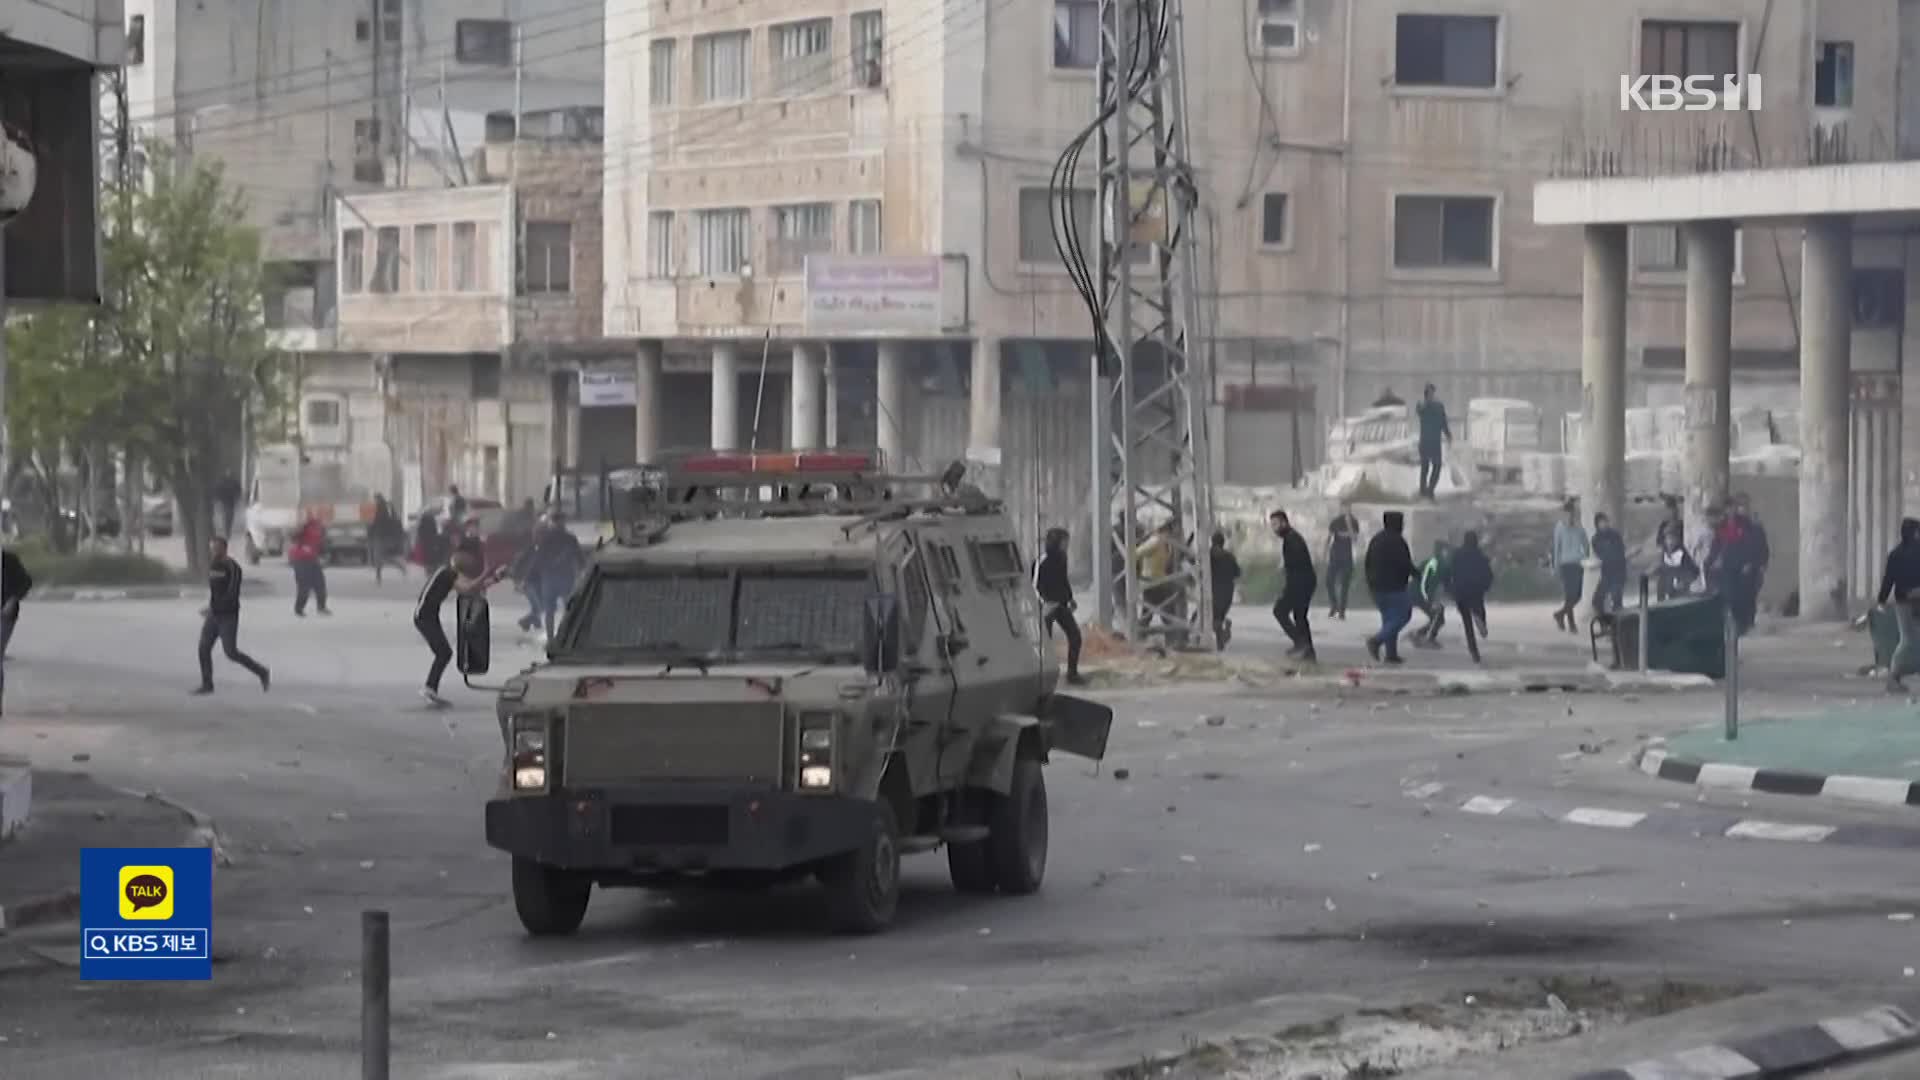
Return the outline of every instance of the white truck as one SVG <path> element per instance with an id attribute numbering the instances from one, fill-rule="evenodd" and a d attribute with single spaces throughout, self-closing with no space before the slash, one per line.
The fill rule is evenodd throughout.
<path id="1" fill-rule="evenodd" d="M 355 475 L 354 462 L 316 461 L 291 443 L 262 447 L 255 457 L 253 485 L 246 511 L 245 557 L 256 566 L 263 556 L 284 554 L 293 535 L 309 516 L 318 518 L 326 528 L 325 558 L 330 564 L 350 559 L 364 561 L 369 555 L 368 529 L 373 513 L 373 486 Z"/>

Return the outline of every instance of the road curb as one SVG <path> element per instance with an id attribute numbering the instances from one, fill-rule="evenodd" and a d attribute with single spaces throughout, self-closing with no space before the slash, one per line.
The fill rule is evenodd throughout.
<path id="1" fill-rule="evenodd" d="M 30 603 L 103 602 L 134 600 L 205 599 L 205 586 L 192 584 L 105 586 L 55 586 L 36 588 L 30 595 Z M 271 595 L 275 590 L 271 583 L 242 580 L 243 595 Z"/>
<path id="2" fill-rule="evenodd" d="M 1649 776 L 1719 790 L 1819 797 L 1854 803 L 1920 807 L 1920 782 L 1888 778 L 1815 774 L 1678 758 L 1663 748 L 1648 746 L 1640 750 L 1634 767 Z"/>
<path id="3" fill-rule="evenodd" d="M 223 867 L 232 867 L 236 863 L 225 847 L 216 822 L 212 816 L 170 798 L 157 791 L 142 791 L 135 789 L 115 787 L 111 789 L 127 796 L 156 803 L 182 815 L 191 825 L 189 836 L 192 845 L 212 849 L 215 865 Z"/>
<path id="4" fill-rule="evenodd" d="M 0 905 L 0 935 L 35 926 L 76 919 L 80 911 L 80 894 L 78 890 L 63 890 L 59 892 L 7 905 Z"/>
<path id="5" fill-rule="evenodd" d="M 1700 1046 L 1665 1057 L 1646 1060 L 1616 1068 L 1581 1074 L 1572 1080 L 1641 1080 L 1658 1077 L 1687 1077 L 1702 1080 L 1767 1080 L 1802 1075 L 1810 1069 L 1827 1068 L 1920 1043 L 1920 1026 L 1902 1010 L 1889 1004 L 1862 1012 L 1738 1038 L 1719 1044 Z"/>

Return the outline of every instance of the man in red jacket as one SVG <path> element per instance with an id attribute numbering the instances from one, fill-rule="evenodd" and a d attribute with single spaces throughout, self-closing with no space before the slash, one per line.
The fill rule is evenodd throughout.
<path id="1" fill-rule="evenodd" d="M 304 618 L 306 606 L 310 597 L 316 602 L 318 614 L 330 615 L 327 603 L 327 589 L 321 557 L 325 539 L 325 528 L 316 516 L 309 515 L 290 542 L 288 549 L 288 559 L 293 569 L 296 588 L 294 613 Z"/>

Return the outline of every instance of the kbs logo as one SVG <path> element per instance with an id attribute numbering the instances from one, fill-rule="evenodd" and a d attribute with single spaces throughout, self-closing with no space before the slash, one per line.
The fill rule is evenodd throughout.
<path id="1" fill-rule="evenodd" d="M 1763 90 L 1762 78 L 1758 73 L 1744 76 L 1687 76 L 1660 75 L 1620 76 L 1620 111 L 1758 111 L 1762 108 Z"/>

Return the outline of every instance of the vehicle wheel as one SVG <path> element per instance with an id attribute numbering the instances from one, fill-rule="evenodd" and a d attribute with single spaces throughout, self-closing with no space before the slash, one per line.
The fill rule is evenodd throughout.
<path id="1" fill-rule="evenodd" d="M 512 890 L 517 914 L 528 933 L 535 936 L 563 936 L 575 932 L 583 921 L 591 895 L 592 881 L 585 876 L 544 865 L 533 860 L 517 856 L 512 859 Z"/>
<path id="2" fill-rule="evenodd" d="M 994 876 L 1001 891 L 1011 895 L 1027 895 L 1039 890 L 1044 876 L 1048 841 L 1048 807 L 1042 766 L 1038 760 L 1022 759 L 1015 762 L 1011 786 L 1007 795 L 995 801 L 990 817 L 989 845 Z"/>
<path id="3" fill-rule="evenodd" d="M 900 859 L 896 818 L 891 805 L 883 799 L 877 802 L 871 830 L 860 848 L 832 859 L 820 871 L 819 877 L 827 892 L 829 905 L 836 928 L 845 933 L 868 934 L 884 929 L 892 920 L 898 904 Z"/>

